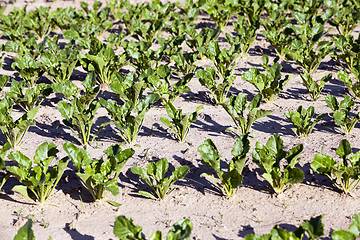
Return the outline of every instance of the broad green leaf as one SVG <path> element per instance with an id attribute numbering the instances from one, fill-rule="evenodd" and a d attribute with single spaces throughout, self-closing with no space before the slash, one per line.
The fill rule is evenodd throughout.
<path id="1" fill-rule="evenodd" d="M 17 233 L 14 237 L 14 240 L 35 240 L 35 237 L 32 228 L 32 221 L 33 220 L 29 219 L 28 220 L 25 224 L 25 225 L 20 228 Z"/>
<path id="2" fill-rule="evenodd" d="M 333 232 L 332 232 L 331 236 L 333 240 L 355 240 L 356 238 L 356 237 L 353 233 L 340 229 L 341 230 L 337 230 Z"/>
<path id="3" fill-rule="evenodd" d="M 139 226 L 135 226 L 133 223 L 131 218 L 127 218 L 124 216 L 120 216 L 115 219 L 113 233 L 114 231 L 114 235 L 120 239 L 129 239 L 140 240 L 144 240 L 141 235 L 142 235 L 142 228 Z"/>

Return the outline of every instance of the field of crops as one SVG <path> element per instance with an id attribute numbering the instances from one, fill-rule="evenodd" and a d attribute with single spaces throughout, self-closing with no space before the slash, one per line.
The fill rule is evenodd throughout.
<path id="1" fill-rule="evenodd" d="M 0 239 L 190 239 L 355 239 L 360 236 L 360 208 L 359 204 L 360 158 L 359 124 L 360 118 L 360 4 L 358 0 L 250 0 L 233 0 L 129 1 L 25 1 L 0 1 L 0 180 Z"/>

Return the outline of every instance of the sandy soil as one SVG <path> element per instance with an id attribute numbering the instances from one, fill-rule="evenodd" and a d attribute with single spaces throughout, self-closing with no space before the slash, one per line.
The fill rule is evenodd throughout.
<path id="1" fill-rule="evenodd" d="M 303 221 L 322 214 L 327 237 L 335 230 L 341 228 L 347 229 L 354 214 L 360 212 L 359 201 L 360 193 L 357 189 L 352 196 L 345 196 L 334 189 L 327 178 L 312 173 L 310 166 L 315 154 L 321 152 L 334 156 L 341 139 L 347 138 L 356 152 L 360 147 L 358 137 L 360 133 L 359 124 L 350 135 L 344 136 L 330 116 L 326 116 L 315 128 L 313 133 L 307 138 L 300 139 L 293 135 L 290 122 L 284 117 L 287 109 L 295 110 L 300 104 L 305 107 L 314 106 L 317 114 L 331 112 L 323 98 L 328 94 L 332 94 L 341 99 L 343 94 L 348 93 L 341 82 L 336 79 L 339 67 L 328 57 L 320 66 L 315 76 L 320 77 L 333 72 L 333 79 L 326 85 L 321 97 L 317 102 L 312 102 L 299 76 L 300 69 L 294 62 L 283 62 L 283 74 L 292 74 L 291 79 L 282 93 L 270 104 L 262 103 L 262 108 L 273 110 L 273 114 L 258 121 L 252 127 L 251 142 L 252 148 L 257 141 L 265 143 L 272 134 L 280 134 L 288 150 L 300 143 L 304 144 L 304 151 L 301 155 L 300 167 L 305 173 L 305 180 L 278 196 L 271 194 L 268 183 L 261 178 L 259 168 L 253 163 L 251 153 L 245 171 L 243 184 L 232 199 L 221 196 L 219 191 L 208 181 L 200 177 L 201 173 L 209 171 L 201 162 L 197 147 L 209 137 L 213 140 L 222 156 L 224 165 L 231 160 L 231 150 L 237 138 L 223 131 L 234 123 L 223 109 L 210 103 L 207 99 L 206 89 L 194 78 L 189 85 L 192 90 L 177 100 L 176 107 L 181 107 L 185 113 L 191 113 L 199 104 L 204 106 L 198 119 L 192 126 L 186 143 L 179 143 L 159 119 L 166 116 L 166 109 L 158 104 L 149 111 L 143 127 L 137 139 L 136 145 L 125 145 L 124 148 L 132 147 L 137 153 L 128 161 L 119 178 L 120 194 L 115 197 L 108 193 L 107 199 L 121 203 L 121 207 L 115 207 L 105 202 L 92 202 L 91 196 L 75 174 L 73 164 L 69 165 L 57 187 L 47 203 L 36 205 L 29 204 L 22 196 L 11 191 L 12 187 L 19 183 L 14 177 L 10 178 L 0 194 L 0 239 L 12 239 L 18 228 L 26 222 L 27 217 L 31 216 L 35 221 L 34 228 L 36 239 L 46 239 L 50 236 L 54 239 L 74 239 L 78 240 L 101 239 L 116 239 L 113 234 L 113 224 L 116 216 L 123 215 L 133 218 L 135 224 L 142 226 L 144 234 L 148 237 L 156 230 L 168 231 L 173 223 L 182 218 L 189 218 L 194 225 L 192 239 L 242 239 L 245 235 L 253 233 L 266 234 L 276 223 L 287 230 L 294 230 Z M 186 178 L 176 184 L 176 190 L 163 201 L 157 201 L 141 197 L 137 192 L 142 189 L 146 188 L 130 170 L 132 166 L 146 166 L 149 161 L 155 160 L 166 157 L 174 167 L 186 164 L 190 166 L 190 171 Z M 39 145 L 46 141 L 55 143 L 60 151 L 59 157 L 65 156 L 62 146 L 66 141 L 77 142 L 68 128 L 62 124 L 62 118 L 55 105 L 59 100 L 55 95 L 44 101 L 36 118 L 36 126 L 31 127 L 22 144 L 17 148 L 26 155 L 32 156 Z M 258 37 L 246 57 L 239 62 L 235 73 L 237 78 L 231 90 L 232 95 L 243 91 L 253 96 L 257 92 L 254 87 L 241 79 L 241 74 L 252 67 L 260 67 L 262 53 L 268 54 L 272 60 L 276 55 L 259 31 Z M 120 141 L 114 133 L 112 126 L 108 126 L 99 134 L 97 146 L 90 147 L 89 151 L 94 158 L 99 158 L 107 147 Z M 54 9 L 70 5 L 79 6 L 78 2 L 66 1 L 46 2 L 38 0 L 29 4 L 29 9 L 39 6 L 50 6 Z M 108 118 L 105 108 L 98 111 L 97 125 Z M 78 75 L 73 75 L 73 81 L 78 83 L 84 70 L 77 68 Z M 10 66 L 6 62 L 1 73 L 14 76 L 14 72 L 7 70 Z M 7 11 L 13 7 L 22 7 L 26 3 L 18 1 L 9 5 Z M 198 22 L 208 22 L 207 15 L 200 15 Z M 207 61 L 199 61 L 199 67 L 210 63 Z M 224 32 L 232 31 L 230 25 Z M 357 100 L 356 113 L 360 106 Z M 4 137 L 0 135 L 0 139 L 4 143 Z M 359 31 L 352 33 L 357 36 Z"/>

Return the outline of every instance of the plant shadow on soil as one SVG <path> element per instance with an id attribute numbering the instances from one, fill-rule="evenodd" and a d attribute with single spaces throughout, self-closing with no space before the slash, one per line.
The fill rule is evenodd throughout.
<path id="1" fill-rule="evenodd" d="M 269 120 L 262 122 L 256 122 L 252 125 L 252 129 L 262 132 L 268 133 L 271 134 L 275 134 L 275 133 L 281 136 L 290 135 L 292 135 L 292 124 L 283 124 L 281 123 L 285 120 L 284 119 L 271 115 L 266 116 Z"/>
<path id="2" fill-rule="evenodd" d="M 226 133 L 225 131 L 229 126 L 224 126 L 219 124 L 211 118 L 211 116 L 207 114 L 203 114 L 202 117 L 203 115 L 202 119 L 198 118 L 191 126 L 205 132 L 211 132 L 207 135 L 212 136 L 234 136 L 234 134 L 230 133 Z"/>
<path id="3" fill-rule="evenodd" d="M 82 234 L 75 229 L 70 229 L 69 226 L 67 226 L 63 228 L 65 232 L 66 232 L 70 235 L 73 240 L 93 240 L 96 239 L 92 236 L 84 234 Z"/>

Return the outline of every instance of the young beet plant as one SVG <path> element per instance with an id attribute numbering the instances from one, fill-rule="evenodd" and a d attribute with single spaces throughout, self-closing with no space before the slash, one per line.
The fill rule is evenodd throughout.
<path id="1" fill-rule="evenodd" d="M 77 169 L 77 174 L 92 196 L 94 201 L 103 200 L 109 191 L 115 196 L 119 193 L 117 179 L 123 167 L 128 159 L 132 157 L 135 151 L 130 148 L 123 151 L 119 145 L 113 145 L 104 151 L 106 157 L 99 159 L 93 159 L 92 161 L 90 154 L 86 150 L 78 148 L 73 144 L 68 142 L 63 145 L 65 151 L 73 162 L 74 165 Z"/>
<path id="2" fill-rule="evenodd" d="M 324 116 L 324 114 L 318 115 L 315 117 L 313 121 L 312 120 L 313 116 L 314 118 L 315 111 L 313 106 L 311 106 L 307 109 L 306 109 L 301 106 L 299 106 L 295 112 L 290 111 L 292 110 L 287 110 L 285 114 L 285 115 L 293 125 L 292 131 L 294 132 L 296 136 L 301 137 L 307 137 L 312 131 L 314 127 Z"/>
<path id="3" fill-rule="evenodd" d="M 170 81 L 171 73 L 171 68 L 166 65 L 160 65 L 156 71 L 156 72 L 151 69 L 145 70 L 140 76 L 140 78 L 143 78 L 152 92 L 159 95 L 161 100 L 164 104 L 169 103 L 173 103 L 181 95 L 186 92 L 190 91 L 190 89 L 187 85 L 193 76 L 192 72 L 185 76 L 180 78 L 175 84 L 171 85 Z"/>
<path id="4" fill-rule="evenodd" d="M 291 60 L 293 60 L 302 68 L 304 72 L 311 74 L 316 71 L 319 66 L 321 62 L 333 49 L 332 42 L 326 41 L 319 41 L 326 34 L 324 30 L 324 23 L 313 21 L 312 23 L 306 22 L 306 14 L 297 14 L 295 18 L 300 26 L 298 27 L 293 25 L 292 27 L 295 33 L 295 39 L 292 41 L 289 49 L 285 49 L 286 57 Z"/>
<path id="5" fill-rule="evenodd" d="M 30 126 L 35 125 L 34 119 L 39 109 L 39 106 L 35 107 L 22 115 L 21 117 L 16 120 L 13 119 L 11 115 L 12 113 L 14 102 L 7 96 L 1 100 L 0 105 L 0 128 L 3 134 L 8 142 L 13 148 L 20 144 L 22 141 Z"/>
<path id="6" fill-rule="evenodd" d="M 113 231 L 115 236 L 122 240 L 126 239 L 137 240 L 147 240 L 143 236 L 142 227 L 133 224 L 133 220 L 124 216 L 120 216 L 115 219 L 114 227 Z M 193 226 L 192 222 L 188 219 L 183 219 L 178 221 L 173 225 L 171 230 L 168 233 L 166 239 L 169 240 L 181 240 L 190 239 L 191 233 Z M 162 233 L 161 231 L 156 231 L 150 236 L 149 240 L 163 240 Z"/>
<path id="7" fill-rule="evenodd" d="M 92 48 L 90 50 L 88 54 L 82 54 L 78 55 L 79 60 L 85 70 L 88 72 L 94 71 L 100 84 L 110 85 L 112 81 L 111 78 L 112 74 L 119 71 L 123 66 L 127 65 L 126 57 L 125 53 L 119 56 L 115 54 L 114 50 L 108 44 L 107 46 L 103 44 L 97 39 L 93 39 L 91 44 Z"/>
<path id="8" fill-rule="evenodd" d="M 99 87 L 92 87 L 88 85 L 89 81 L 95 81 L 94 78 L 95 78 L 94 74 L 89 74 L 87 78 L 83 84 L 85 86 L 86 90 L 85 94 L 78 97 L 72 95 L 73 99 L 69 102 L 63 100 L 59 102 L 57 108 L 63 118 L 64 118 L 63 123 L 71 129 L 75 136 L 82 145 L 86 146 L 92 142 L 98 134 L 109 122 L 106 122 L 100 125 L 99 128 L 91 139 L 91 132 L 94 121 L 95 115 L 99 107 L 101 106 L 99 102 L 94 100 L 97 95 L 99 91 Z"/>
<path id="9" fill-rule="evenodd" d="M 338 72 L 338 79 L 343 82 L 345 86 L 349 89 L 350 92 L 355 98 L 360 99 L 360 62 L 358 62 L 355 66 L 351 68 L 352 73 L 355 75 L 356 80 L 354 82 L 349 75 L 349 74 L 342 70 Z"/>
<path id="10" fill-rule="evenodd" d="M 55 158 L 58 151 L 55 144 L 46 142 L 40 145 L 36 151 L 33 161 L 19 151 L 13 151 L 7 156 L 17 164 L 17 166 L 7 166 L 6 169 L 18 179 L 18 180 L 25 185 L 17 185 L 11 190 L 18 192 L 31 202 L 35 202 L 34 199 L 42 203 L 48 199 L 55 188 L 67 166 L 69 159 L 67 158 L 60 159 L 50 170 L 49 167 L 51 161 Z M 33 163 L 37 165 L 33 167 Z"/>
<path id="11" fill-rule="evenodd" d="M 277 225 L 274 226 L 270 232 L 270 233 L 262 235 L 254 234 L 250 234 L 245 236 L 244 240 L 263 240 L 276 239 L 297 240 L 301 240 L 305 239 L 312 240 L 318 239 L 324 235 L 324 225 L 322 222 L 323 215 L 322 215 L 303 221 L 299 227 L 293 232 L 289 232 L 286 230 L 281 228 Z M 338 238 L 341 239 L 347 239 L 345 238 Z"/>
<path id="12" fill-rule="evenodd" d="M 324 87 L 325 83 L 331 80 L 332 76 L 332 74 L 327 75 L 323 77 L 318 81 L 314 80 L 309 73 L 303 73 L 299 75 L 301 76 L 301 78 L 309 93 L 312 100 L 314 101 L 318 100 L 319 97 L 321 92 Z"/>
<path id="13" fill-rule="evenodd" d="M 304 174 L 302 170 L 295 167 L 295 166 L 299 161 L 299 156 L 303 150 L 303 145 L 301 144 L 291 149 L 288 153 L 284 151 L 284 147 L 283 142 L 279 135 L 275 135 L 277 134 L 271 136 L 265 145 L 257 141 L 254 151 L 253 149 L 253 160 L 264 172 L 262 176 L 265 180 L 267 180 L 277 195 L 281 193 L 293 184 L 302 182 L 304 178 Z M 286 165 L 281 166 L 281 162 L 285 157 Z"/>
<path id="14" fill-rule="evenodd" d="M 344 95 L 344 99 L 339 103 L 334 96 L 330 95 L 327 95 L 325 99 L 325 100 L 327 104 L 333 111 L 333 113 L 329 114 L 333 116 L 335 120 L 335 124 L 341 127 L 345 134 L 350 134 L 352 130 L 360 119 L 360 113 L 358 113 L 354 116 L 350 118 L 350 112 L 353 107 L 354 107 L 355 103 L 353 99 L 350 96 Z"/>
<path id="15" fill-rule="evenodd" d="M 230 164 L 228 165 L 228 169 L 227 173 L 222 170 L 220 164 L 221 156 L 218 151 L 214 143 L 209 139 L 205 140 L 203 144 L 198 147 L 198 151 L 200 152 L 202 161 L 207 167 L 214 169 L 217 177 L 219 178 L 220 182 L 216 179 L 213 173 L 205 173 L 200 176 L 205 177 L 209 177 L 215 182 L 216 186 L 220 188 L 222 193 L 228 197 L 232 197 L 235 193 L 237 188 L 242 184 L 242 172 L 245 164 L 247 160 L 247 155 L 249 151 L 250 147 L 250 143 L 248 139 L 248 134 L 239 137 L 235 143 L 232 152 L 233 157 Z"/>
<path id="16" fill-rule="evenodd" d="M 231 117 L 235 124 L 237 129 L 230 127 L 225 130 L 229 132 L 233 132 L 239 136 L 250 132 L 252 124 L 257 120 L 272 113 L 272 111 L 270 110 L 257 109 L 260 105 L 261 99 L 262 98 L 260 94 L 256 95 L 248 105 L 247 99 L 247 95 L 245 93 L 241 93 L 236 96 L 231 96 L 228 103 L 223 103 L 222 106 Z M 245 109 L 248 108 L 248 111 Z"/>
<path id="17" fill-rule="evenodd" d="M 342 190 L 345 194 L 349 194 L 349 193 L 356 188 L 360 181 L 360 152 L 358 152 L 351 157 L 348 156 L 352 153 L 352 150 L 350 144 L 345 138 L 340 143 L 340 144 L 336 152 L 337 155 L 341 157 L 342 161 L 338 162 L 331 157 L 323 154 L 315 154 L 314 160 L 311 164 L 312 169 L 319 174 L 327 176 L 332 182 L 336 188 Z"/>
<path id="18" fill-rule="evenodd" d="M 153 193 L 149 192 L 141 191 L 139 193 L 144 196 L 154 199 L 159 199 L 164 200 L 165 196 L 171 193 L 175 189 L 170 187 L 177 181 L 184 178 L 186 174 L 187 174 L 189 170 L 189 166 L 181 166 L 177 168 L 172 172 L 170 177 L 165 177 L 165 175 L 168 171 L 169 165 L 167 158 L 163 158 L 156 162 L 152 162 L 148 164 L 147 169 L 145 169 L 138 167 L 132 167 L 131 169 L 132 173 L 139 175 L 151 188 L 153 191 Z"/>
<path id="19" fill-rule="evenodd" d="M 196 108 L 196 111 L 191 114 L 183 116 L 182 115 L 182 110 L 180 109 L 176 109 L 170 102 L 166 104 L 166 110 L 168 115 L 173 122 L 172 124 L 169 120 L 169 119 L 161 117 L 160 121 L 172 130 L 174 131 L 177 137 L 180 141 L 180 142 L 184 142 L 187 135 L 190 129 L 190 127 L 191 123 L 195 122 L 199 111 L 204 107 L 201 105 Z"/>
<path id="20" fill-rule="evenodd" d="M 205 72 L 203 69 L 198 69 L 195 74 L 198 78 L 201 85 L 205 86 L 214 98 L 216 104 L 220 104 L 225 102 L 230 88 L 235 79 L 235 76 L 231 75 L 230 76 L 228 71 L 226 71 L 227 73 L 220 84 L 217 84 L 217 81 L 219 78 L 218 74 L 215 68 L 210 66 L 206 66 Z"/>
<path id="21" fill-rule="evenodd" d="M 255 86 L 260 92 L 263 98 L 267 102 L 272 102 L 278 94 L 282 91 L 289 80 L 291 75 L 287 75 L 281 80 L 281 68 L 282 70 L 281 64 L 277 63 L 278 57 L 274 62 L 272 66 L 269 65 L 269 59 L 267 55 L 263 55 L 262 59 L 264 64 L 263 65 L 266 72 L 266 75 L 262 73 L 256 68 L 252 68 L 246 72 L 242 75 L 242 79 L 249 82 Z"/>
<path id="22" fill-rule="evenodd" d="M 115 125 L 118 130 L 118 134 L 126 143 L 130 143 L 134 142 L 140 130 L 145 119 L 146 115 L 152 104 L 156 102 L 160 97 L 156 94 L 151 94 L 142 99 L 138 99 L 134 94 L 132 99 L 127 101 L 121 106 L 115 101 L 111 99 L 106 100 L 101 98 L 100 101 L 101 105 L 106 108 L 107 111 Z M 139 83 L 134 83 L 134 87 L 138 86 Z M 136 93 L 141 94 L 140 91 Z M 140 84 L 144 84 L 142 81 Z"/>

